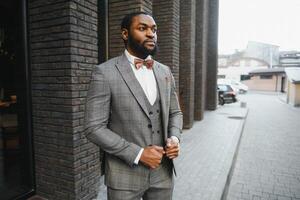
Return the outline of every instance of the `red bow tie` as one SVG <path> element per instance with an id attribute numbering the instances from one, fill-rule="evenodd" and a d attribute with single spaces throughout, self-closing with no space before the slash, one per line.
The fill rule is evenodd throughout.
<path id="1" fill-rule="evenodd" d="M 152 67 L 154 63 L 153 59 L 146 60 L 138 59 L 134 59 L 134 64 L 137 70 L 138 69 L 140 69 L 144 64 L 148 69 L 152 69 Z"/>

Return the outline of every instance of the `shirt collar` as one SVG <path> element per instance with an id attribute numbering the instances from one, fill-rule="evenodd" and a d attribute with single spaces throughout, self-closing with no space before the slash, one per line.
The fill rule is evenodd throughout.
<path id="1" fill-rule="evenodd" d="M 136 57 L 130 54 L 126 48 L 125 51 L 126 52 L 124 52 L 126 56 L 130 63 L 134 65 L 134 59 L 142 59 L 137 57 Z M 151 55 L 148 55 L 145 60 L 147 60 L 152 59 Z"/>

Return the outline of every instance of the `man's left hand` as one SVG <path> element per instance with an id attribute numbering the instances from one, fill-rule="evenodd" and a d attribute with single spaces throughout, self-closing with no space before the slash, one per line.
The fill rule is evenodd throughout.
<path id="1" fill-rule="evenodd" d="M 180 149 L 179 143 L 178 142 L 173 140 L 172 138 L 168 138 L 166 142 L 165 151 L 166 155 L 169 159 L 173 159 L 177 157 L 178 157 Z"/>

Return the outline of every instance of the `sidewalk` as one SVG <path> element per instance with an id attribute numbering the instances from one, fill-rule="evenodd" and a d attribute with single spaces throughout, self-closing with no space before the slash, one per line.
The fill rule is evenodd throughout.
<path id="1" fill-rule="evenodd" d="M 215 111 L 207 111 L 203 121 L 195 123 L 192 129 L 184 131 L 181 147 L 182 152 L 180 157 L 176 160 L 177 172 L 178 176 L 175 181 L 174 196 L 173 200 L 220 200 L 225 189 L 227 179 L 231 169 L 232 164 L 240 138 L 246 117 L 247 117 L 248 109 L 244 108 L 240 108 L 240 102 L 233 104 L 226 104 L 220 107 Z"/>
<path id="2" fill-rule="evenodd" d="M 227 200 L 300 200 L 300 131 L 300 126 L 299 122 L 300 116 L 300 108 L 292 106 L 281 100 L 285 98 L 286 94 L 269 94 L 267 95 L 259 93 L 249 92 L 248 96 L 243 96 L 244 100 L 248 102 L 249 112 L 245 129 L 237 157 L 228 191 Z"/>
<path id="3" fill-rule="evenodd" d="M 237 147 L 241 134 L 246 116 L 248 112 L 248 108 L 240 108 L 240 102 L 233 104 L 226 104 L 220 107 L 215 111 L 206 111 L 203 121 L 195 122 L 193 128 L 188 130 L 184 130 L 181 142 L 181 154 L 179 158 L 175 160 L 176 164 L 177 176 L 175 179 L 175 184 L 173 200 L 220 200 L 222 196 L 232 164 Z M 98 196 L 98 200 L 106 200 L 106 189 L 104 185 L 102 185 Z M 103 182 L 103 176 L 100 180 Z"/>

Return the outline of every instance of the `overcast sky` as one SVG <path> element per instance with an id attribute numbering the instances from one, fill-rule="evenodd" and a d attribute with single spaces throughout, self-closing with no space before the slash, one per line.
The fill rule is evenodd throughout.
<path id="1" fill-rule="evenodd" d="M 231 53 L 236 49 L 240 50 L 245 49 L 248 41 L 255 41 L 273 44 L 280 46 L 280 50 L 300 50 L 300 0 L 219 0 L 219 53 Z"/>

